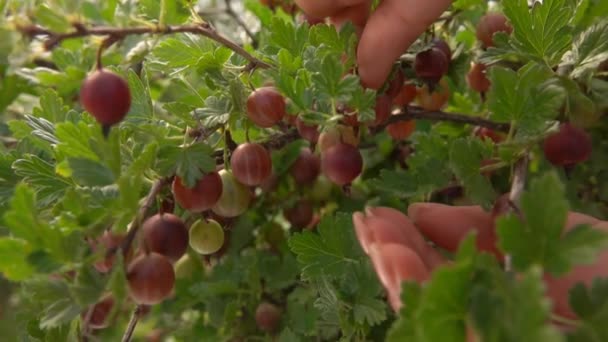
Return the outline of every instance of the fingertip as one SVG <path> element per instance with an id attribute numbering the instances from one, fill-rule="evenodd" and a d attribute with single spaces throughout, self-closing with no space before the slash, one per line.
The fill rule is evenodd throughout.
<path id="1" fill-rule="evenodd" d="M 366 218 L 364 214 L 360 212 L 353 213 L 353 224 L 355 229 L 355 233 L 360 244 L 363 250 L 367 254 L 369 254 L 369 245 L 374 242 L 374 238 L 373 233 L 368 226 Z"/>

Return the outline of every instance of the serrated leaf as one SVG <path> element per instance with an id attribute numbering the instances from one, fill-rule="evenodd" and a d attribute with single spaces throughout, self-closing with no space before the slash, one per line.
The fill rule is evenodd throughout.
<path id="1" fill-rule="evenodd" d="M 196 183 L 204 174 L 215 170 L 215 160 L 210 156 L 213 152 L 209 146 L 201 143 L 197 143 L 183 148 L 177 159 L 176 173 L 182 180 L 187 187 L 193 187 Z"/>
<path id="2" fill-rule="evenodd" d="M 59 142 L 56 148 L 63 156 L 67 157 L 88 159 L 94 161 L 99 161 L 99 157 L 91 148 L 89 141 L 94 134 L 89 126 L 82 121 L 77 124 L 66 122 L 57 124 L 55 134 Z"/>
<path id="3" fill-rule="evenodd" d="M 42 159 L 34 155 L 24 155 L 22 159 L 17 160 L 13 165 L 16 174 L 24 178 L 23 180 L 36 188 L 41 202 L 47 204 L 59 199 L 64 194 L 66 190 L 71 184 L 68 180 L 56 174 L 53 165 Z"/>
<path id="4" fill-rule="evenodd" d="M 572 34 L 568 25 L 572 16 L 572 9 L 569 2 L 565 0 L 545 0 L 541 3 L 536 1 L 530 11 L 527 0 L 513 0 L 504 3 L 504 12 L 513 26 L 513 45 L 522 52 L 529 55 L 535 59 L 544 61 L 549 65 L 553 66 L 559 61 L 570 46 L 572 39 Z"/>
<path id="5" fill-rule="evenodd" d="M 131 107 L 125 118 L 125 122 L 136 124 L 147 121 L 152 118 L 154 113 L 149 86 L 145 69 L 140 78 L 131 68 L 128 72 L 127 79 L 131 94 Z"/>
<path id="6" fill-rule="evenodd" d="M 571 77 L 576 78 L 580 78 L 590 72 L 594 72 L 602 62 L 608 59 L 608 21 L 605 20 L 590 27 L 578 36 L 573 45 L 571 52 L 564 56 L 563 63 L 572 67 Z"/>
<path id="7" fill-rule="evenodd" d="M 489 180 L 480 173 L 481 162 L 492 155 L 491 147 L 483 144 L 481 140 L 473 138 L 453 140 L 450 152 L 450 166 L 457 178 L 462 181 L 468 196 L 476 203 L 486 207 L 490 206 L 496 195 Z"/>
<path id="8" fill-rule="evenodd" d="M 113 173 L 109 168 L 102 164 L 92 160 L 83 158 L 69 158 L 68 163 L 71 170 L 71 175 L 75 182 L 82 186 L 104 186 L 114 184 L 116 176 Z"/>
<path id="9" fill-rule="evenodd" d="M 606 243 L 606 235 L 598 231 L 594 231 L 586 227 L 578 228 L 562 236 L 568 209 L 568 204 L 564 197 L 564 187 L 554 173 L 548 173 L 532 182 L 530 189 L 522 195 L 521 208 L 524 215 L 524 222 L 513 216 L 509 216 L 499 219 L 497 223 L 499 239 L 499 245 L 502 250 L 512 255 L 513 265 L 520 270 L 524 270 L 535 264 L 540 264 L 548 271 L 557 275 L 565 273 L 574 265 L 581 262 L 589 262 Z M 590 243 L 592 239 L 598 240 Z"/>
<path id="10" fill-rule="evenodd" d="M 279 48 L 283 48 L 289 51 L 294 56 L 300 56 L 308 40 L 308 29 L 303 26 L 295 27 L 293 22 L 287 22 L 275 16 L 272 21 L 270 32 L 271 32 L 270 39 L 270 43 Z"/>
<path id="11" fill-rule="evenodd" d="M 490 75 L 492 86 L 488 95 L 488 103 L 492 119 L 501 122 L 514 122 L 517 126 L 517 136 L 523 138 L 540 134 L 545 128 L 546 121 L 555 117 L 559 114 L 558 109 L 562 105 L 566 95 L 564 90 L 553 76 L 552 71 L 545 66 L 531 62 L 524 66 L 517 72 L 501 67 L 494 67 L 490 69 Z M 532 92 L 536 96 L 527 96 Z"/>
<path id="12" fill-rule="evenodd" d="M 293 252 L 297 255 L 298 262 L 302 264 L 302 275 L 306 278 L 328 277 L 340 275 L 347 265 L 359 263 L 359 261 L 352 258 L 352 247 L 350 239 L 345 239 L 345 234 L 352 234 L 352 223 L 350 218 L 345 214 L 339 214 L 332 217 L 324 217 L 317 228 L 318 234 L 307 231 L 293 235 L 289 242 L 289 246 Z"/>

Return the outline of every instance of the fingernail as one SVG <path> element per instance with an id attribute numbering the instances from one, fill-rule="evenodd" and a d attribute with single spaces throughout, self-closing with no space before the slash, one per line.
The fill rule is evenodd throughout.
<path id="1" fill-rule="evenodd" d="M 433 205 L 430 203 L 412 203 L 408 208 L 408 215 L 411 221 L 415 222 L 416 223 L 419 217 Z"/>

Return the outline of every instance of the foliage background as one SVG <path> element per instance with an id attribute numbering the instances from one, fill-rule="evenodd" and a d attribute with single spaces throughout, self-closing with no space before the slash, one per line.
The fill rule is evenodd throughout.
<path id="1" fill-rule="evenodd" d="M 373 120 L 375 92 L 361 88 L 357 75 L 342 76 L 353 66 L 355 38 L 350 25 L 338 33 L 328 25 L 308 27 L 281 10 L 274 12 L 252 0 L 234 3 L 234 9 L 256 35 L 257 49 L 231 16 L 222 11 L 224 2 L 160 1 L 0 0 L 0 108 L 1 112 L 0 205 L 1 336 L 10 340 L 64 341 L 81 339 L 81 313 L 109 290 L 117 298 L 112 327 L 95 333 L 100 340 L 119 340 L 135 305 L 127 299 L 124 272 L 119 263 L 109 275 L 98 274 L 91 266 L 95 258 L 84 239 L 98 236 L 105 228 L 124 233 L 154 181 L 176 174 L 192 183 L 205 171 L 212 170 L 226 153 L 226 130 L 236 143 L 252 140 L 280 142 L 273 152 L 274 167 L 281 180 L 276 192 L 259 195 L 247 214 L 224 225 L 231 238 L 224 256 L 211 258 L 214 268 L 204 267 L 202 258 L 191 277 L 177 280 L 175 297 L 154 307 L 140 323 L 134 337 L 140 340 L 157 328 L 170 340 L 273 340 L 256 329 L 252 314 L 260 300 L 271 300 L 285 308 L 278 341 L 338 340 L 380 340 L 461 341 L 469 324 L 487 341 L 599 341 L 608 339 L 605 323 L 608 299 L 606 280 L 598 280 L 590 290 L 579 285 L 571 295 L 580 320 L 568 337 L 549 324 L 550 304 L 543 297 L 542 272 L 564 273 L 574 264 L 591 261 L 605 239 L 583 226 L 576 236 L 558 236 L 568 209 L 608 219 L 608 126 L 603 116 L 608 106 L 608 79 L 597 67 L 608 57 L 608 4 L 601 0 L 547 0 L 530 10 L 525 0 L 489 3 L 479 0 L 455 0 L 450 19 L 438 22 L 432 30 L 455 47 L 448 80 L 452 94 L 445 111 L 512 125 L 507 141 L 498 145 L 472 137 L 470 125 L 418 119 L 416 132 L 407 143 L 396 143 L 385 133 L 361 134 L 365 171 L 347 196 L 334 186 L 328 196 L 317 196 L 317 188 L 299 189 L 287 173 L 304 142 L 287 131 L 257 129 L 246 120 L 244 102 L 250 90 L 271 80 L 290 101 L 289 111 L 312 123 L 329 126 L 341 119 L 336 105 L 343 102 L 358 111 L 360 121 Z M 530 156 L 529 186 L 520 204 L 528 223 L 509 215 L 498 224 L 503 250 L 512 254 L 519 281 L 502 271 L 499 264 L 487 255 L 475 253 L 471 239 L 464 243 L 451 268 L 441 269 L 424 288 L 406 283 L 403 297 L 409 308 L 397 316 L 388 310 L 381 286 L 353 234 L 351 213 L 368 205 L 385 205 L 404 210 L 409 202 L 425 200 L 480 204 L 489 208 L 498 195 L 510 190 L 513 166 L 524 155 Z M 247 61 L 224 46 L 196 34 L 129 35 L 103 53 L 103 65 L 127 78 L 134 101 L 126 120 L 105 140 L 97 123 L 77 103 L 79 85 L 93 67 L 101 37 L 66 39 L 49 51 L 44 50 L 44 39 L 28 37 L 27 26 L 35 24 L 54 32 L 71 32 L 74 23 L 119 27 L 177 25 L 201 21 L 202 17 L 258 58 L 276 67 L 247 71 Z M 587 123 L 594 142 L 593 158 L 567 174 L 549 165 L 537 144 L 564 118 Z M 475 38 L 475 23 L 489 8 L 504 11 L 515 28 L 513 36 L 496 35 L 497 48 L 481 52 Z M 315 231 L 292 232 L 281 211 L 300 197 L 312 199 L 321 220 Z M 485 101 L 466 86 L 464 75 L 472 59 L 498 63 L 490 72 L 493 86 Z M 489 179 L 478 173 L 483 159 L 497 157 L 504 165 Z M 431 30 L 404 55 L 402 67 L 412 79 L 408 60 L 428 42 Z M 438 190 L 455 185 L 464 185 L 464 198 L 444 198 Z M 278 225 L 286 238 L 272 249 L 266 235 Z M 205 140 L 195 142 L 186 132 L 202 127 L 210 129 Z M 407 144 L 415 149 L 403 167 L 396 156 Z M 190 222 L 196 218 L 177 207 L 176 212 Z M 548 248 L 538 251 L 539 240 Z M 158 199 L 170 195 L 165 188 Z"/>

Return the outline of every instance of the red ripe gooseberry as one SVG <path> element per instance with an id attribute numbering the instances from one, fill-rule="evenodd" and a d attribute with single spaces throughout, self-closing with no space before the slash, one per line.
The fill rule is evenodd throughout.
<path id="1" fill-rule="evenodd" d="M 405 77 L 401 69 L 398 69 L 394 74 L 391 80 L 389 81 L 387 90 L 386 91 L 386 95 L 387 95 L 391 98 L 393 98 L 398 95 L 405 81 Z"/>
<path id="2" fill-rule="evenodd" d="M 500 13 L 489 13 L 481 17 L 476 29 L 476 33 L 477 39 L 481 42 L 484 47 L 491 47 L 494 45 L 493 38 L 494 34 L 498 32 L 504 32 L 509 35 L 513 29 L 509 24 L 506 17 Z"/>
<path id="3" fill-rule="evenodd" d="M 201 177 L 193 188 L 189 188 L 184 185 L 182 179 L 177 176 L 174 179 L 172 185 L 172 192 L 177 203 L 183 208 L 192 212 L 202 212 L 211 208 L 219 199 L 223 190 L 223 185 L 220 177 L 217 172 L 211 172 Z"/>
<path id="4" fill-rule="evenodd" d="M 482 140 L 489 139 L 495 143 L 499 143 L 503 141 L 505 139 L 505 135 L 504 134 L 485 127 L 479 127 L 479 126 L 474 129 L 474 134 L 478 137 L 482 139 Z"/>
<path id="5" fill-rule="evenodd" d="M 392 138 L 396 140 L 404 140 L 410 137 L 414 131 L 417 123 L 413 120 L 407 120 L 405 121 L 401 121 L 393 123 L 387 126 L 387 131 Z"/>
<path id="6" fill-rule="evenodd" d="M 469 71 L 466 76 L 467 82 L 470 88 L 477 92 L 482 93 L 487 92 L 491 85 L 491 83 L 486 74 L 486 65 L 479 63 L 475 63 L 473 62 Z"/>
<path id="7" fill-rule="evenodd" d="M 393 100 L 393 105 L 401 107 L 407 106 L 410 103 L 416 98 L 417 92 L 416 86 L 412 84 L 404 84 L 399 93 Z"/>
<path id="8" fill-rule="evenodd" d="M 545 139 L 543 147 L 545 155 L 548 161 L 557 166 L 571 166 L 585 161 L 590 157 L 592 149 L 592 144 L 591 137 L 583 130 L 569 123 L 562 123 L 558 132 L 552 134 Z"/>
<path id="9" fill-rule="evenodd" d="M 88 326 L 92 329 L 103 329 L 109 326 L 109 322 L 108 317 L 111 312 L 113 308 L 115 303 L 114 299 L 111 294 L 107 294 L 98 302 L 91 307 L 82 315 L 83 319 L 88 319 Z"/>
<path id="10" fill-rule="evenodd" d="M 373 122 L 372 122 L 370 126 L 377 126 L 383 124 L 389 117 L 391 113 L 392 106 L 392 102 L 391 98 L 387 95 L 381 95 L 376 98 L 375 113 L 375 118 Z"/>
<path id="11" fill-rule="evenodd" d="M 297 184 L 302 185 L 312 184 L 318 176 L 320 172 L 320 160 L 318 156 L 312 153 L 310 149 L 306 148 L 303 148 L 300 153 L 298 157 L 291 167 L 290 172 L 294 179 Z"/>
<path id="12" fill-rule="evenodd" d="M 363 160 L 360 151 L 355 147 L 349 144 L 340 143 L 330 148 L 322 154 L 321 165 L 323 172 L 328 179 L 336 184 L 341 186 L 350 184 L 351 182 L 361 174 L 363 167 Z"/>
<path id="13" fill-rule="evenodd" d="M 107 252 L 108 250 L 118 248 L 124 239 L 125 235 L 123 234 L 116 234 L 110 231 L 111 230 L 106 230 L 92 245 L 94 251 L 96 251 L 98 247 L 102 246 L 101 247 L 104 252 Z M 106 273 L 110 271 L 113 265 L 114 259 L 114 253 L 109 255 L 106 253 L 103 260 L 97 261 L 93 265 L 98 272 L 102 273 Z"/>
<path id="14" fill-rule="evenodd" d="M 446 80 L 442 79 L 437 87 L 435 87 L 431 93 L 427 84 L 422 87 L 417 89 L 417 103 L 424 109 L 430 111 L 436 111 L 441 109 L 449 101 L 450 92 L 448 84 Z"/>
<path id="15" fill-rule="evenodd" d="M 250 120 L 258 126 L 262 128 L 268 128 L 273 126 L 283 119 L 286 114 L 286 107 L 285 98 L 273 87 L 260 87 L 250 95 L 247 100 L 247 114 Z"/>
<path id="16" fill-rule="evenodd" d="M 126 275 L 128 283 L 129 294 L 136 303 L 140 304 L 151 305 L 158 304 L 170 296 L 175 284 L 175 276 L 173 267 L 167 258 L 157 253 L 152 252 L 148 254 L 143 253 L 129 264 Z"/>
<path id="17" fill-rule="evenodd" d="M 110 71 L 99 69 L 94 72 L 87 77 L 82 84 L 80 91 L 80 101 L 83 106 L 103 127 L 108 127 L 121 122 L 129 111 L 131 104 L 131 96 L 128 84 L 125 80 L 116 74 Z"/>
<path id="18" fill-rule="evenodd" d="M 296 127 L 300 136 L 306 140 L 314 144 L 318 141 L 320 133 L 319 132 L 318 127 L 319 126 L 306 124 L 304 121 L 297 117 L 296 122 Z"/>
<path id="19" fill-rule="evenodd" d="M 272 163 L 270 154 L 262 145 L 254 143 L 245 143 L 238 146 L 233 153 L 231 157 L 231 165 L 234 177 L 243 184 L 250 186 L 256 186 L 261 184 L 269 178 L 272 172 Z"/>
<path id="20" fill-rule="evenodd" d="M 435 38 L 432 42 L 432 47 L 436 48 L 443 52 L 447 58 L 448 62 L 448 64 L 452 57 L 452 53 L 451 49 L 448 44 L 445 40 L 439 38 Z"/>
<path id="21" fill-rule="evenodd" d="M 416 55 L 414 63 L 414 70 L 417 77 L 421 80 L 426 82 L 435 83 L 439 81 L 448 71 L 449 61 L 446 55 L 438 48 L 431 48 L 420 52 Z"/>
<path id="22" fill-rule="evenodd" d="M 301 229 L 307 226 L 312 221 L 314 213 L 312 203 L 307 200 L 301 200 L 297 202 L 291 207 L 286 209 L 282 212 L 287 220 L 294 228 Z"/>
<path id="23" fill-rule="evenodd" d="M 255 316 L 255 320 L 259 329 L 266 332 L 271 333 L 276 331 L 279 325 L 281 318 L 281 311 L 278 307 L 270 303 L 264 302 L 260 303 L 256 309 Z"/>
<path id="24" fill-rule="evenodd" d="M 158 253 L 166 257 L 174 263 L 181 258 L 187 249 L 189 239 L 188 236 L 188 230 L 185 224 L 178 216 L 168 213 L 153 215 L 145 221 L 142 226 L 142 237 L 145 249 Z"/>

